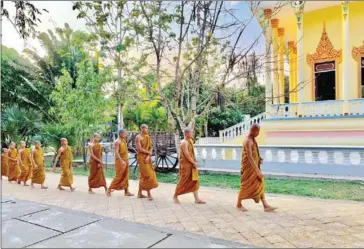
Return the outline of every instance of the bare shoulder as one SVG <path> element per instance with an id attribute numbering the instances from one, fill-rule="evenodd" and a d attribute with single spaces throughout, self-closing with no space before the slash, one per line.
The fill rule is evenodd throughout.
<path id="1" fill-rule="evenodd" d="M 58 151 L 58 153 L 63 153 L 64 152 L 64 148 L 62 146 Z"/>
<path id="2" fill-rule="evenodd" d="M 118 139 L 117 138 L 114 142 L 114 146 L 119 145 L 120 144 L 120 140 Z"/>
<path id="3" fill-rule="evenodd" d="M 243 146 L 251 146 L 253 143 L 252 139 L 248 137 L 246 138 L 245 139 L 243 144 L 245 145 Z"/>

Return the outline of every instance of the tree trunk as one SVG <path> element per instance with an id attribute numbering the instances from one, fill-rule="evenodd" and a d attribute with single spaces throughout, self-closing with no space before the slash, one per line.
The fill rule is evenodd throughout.
<path id="1" fill-rule="evenodd" d="M 124 105 L 123 104 L 119 104 L 118 107 L 118 129 L 123 129 L 124 127 L 123 113 L 123 109 Z"/>

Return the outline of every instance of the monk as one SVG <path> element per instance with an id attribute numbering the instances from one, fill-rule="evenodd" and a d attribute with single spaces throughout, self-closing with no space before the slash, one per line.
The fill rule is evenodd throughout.
<path id="1" fill-rule="evenodd" d="M 111 192 L 115 190 L 124 190 L 125 196 L 135 196 L 128 191 L 129 183 L 128 181 L 129 177 L 129 164 L 128 157 L 127 134 L 127 130 L 120 129 L 118 133 L 118 139 L 114 142 L 115 154 L 115 168 L 116 174 L 113 180 L 108 189 L 107 194 L 109 196 L 111 196 Z"/>
<path id="2" fill-rule="evenodd" d="M 9 157 L 8 154 L 9 153 L 7 148 L 3 148 L 1 154 L 1 181 L 3 178 L 3 176 L 8 176 L 8 166 L 9 168 L 8 163 L 9 159 L 7 158 Z"/>
<path id="3" fill-rule="evenodd" d="M 147 191 L 147 196 L 150 201 L 154 199 L 151 194 L 151 189 L 158 188 L 158 183 L 154 169 L 152 165 L 152 158 L 151 160 L 152 152 L 152 144 L 151 139 L 148 133 L 148 126 L 144 123 L 141 127 L 141 133 L 136 138 L 137 155 L 137 159 L 139 166 L 139 183 L 138 198 L 147 198 L 142 193 L 142 191 Z"/>
<path id="4" fill-rule="evenodd" d="M 28 180 L 31 179 L 32 173 L 32 156 L 31 152 L 29 148 L 26 148 L 26 144 L 25 141 L 21 141 L 20 143 L 21 147 L 19 151 L 19 162 L 21 170 L 21 173 L 18 178 L 18 183 L 19 185 L 22 181 L 24 185 L 25 186 L 29 186 L 27 183 Z"/>
<path id="5" fill-rule="evenodd" d="M 53 172 L 56 172 L 56 166 L 59 159 L 60 163 L 62 172 L 59 184 L 57 188 L 60 190 L 65 190 L 61 187 L 64 186 L 71 188 L 70 189 L 72 193 L 75 189 L 76 188 L 72 187 L 73 181 L 72 162 L 73 158 L 72 153 L 70 146 L 68 146 L 68 141 L 65 137 L 60 139 L 61 143 L 61 147 L 58 151 L 53 167 Z"/>
<path id="6" fill-rule="evenodd" d="M 106 193 L 107 189 L 105 176 L 103 167 L 102 154 L 102 146 L 99 142 L 100 138 L 100 134 L 99 133 L 95 133 L 93 137 L 92 142 L 89 146 L 90 156 L 90 174 L 88 178 L 88 182 L 89 188 L 88 192 L 91 194 L 95 194 L 94 193 L 91 188 L 97 188 L 104 187 Z"/>
<path id="7" fill-rule="evenodd" d="M 45 166 L 44 159 L 43 150 L 41 146 L 41 142 L 36 140 L 34 149 L 32 151 L 33 175 L 32 173 L 31 183 L 31 187 L 34 188 L 34 184 L 39 184 L 41 185 L 41 189 L 47 189 L 48 187 L 44 185 L 45 177 Z"/>
<path id="8" fill-rule="evenodd" d="M 257 124 L 253 124 L 245 141 L 244 140 L 243 149 L 241 167 L 241 182 L 240 189 L 238 197 L 237 208 L 244 212 L 248 211 L 242 204 L 242 200 L 253 199 L 257 204 L 261 201 L 263 205 L 264 211 L 269 212 L 276 210 L 276 208 L 269 206 L 265 199 L 264 188 L 264 176 L 261 170 L 262 157 L 260 157 L 258 145 L 255 139 L 259 134 L 260 130 L 260 126 Z"/>
<path id="9" fill-rule="evenodd" d="M 11 184 L 12 181 L 17 181 L 18 177 L 20 173 L 19 163 L 18 156 L 18 152 L 16 148 L 15 147 L 15 143 L 13 142 L 11 142 L 9 147 L 8 154 L 8 180 Z"/>
<path id="10" fill-rule="evenodd" d="M 1 177 L 5 176 L 6 178 L 8 175 L 8 150 L 7 148 L 3 148 L 2 150 L 1 159 Z M 3 179 L 2 177 L 1 179 Z"/>
<path id="11" fill-rule="evenodd" d="M 180 146 L 179 173 L 179 180 L 176 187 L 175 192 L 173 199 L 176 204 L 179 204 L 178 196 L 189 193 L 193 193 L 195 200 L 195 204 L 205 204 L 205 202 L 200 199 L 198 195 L 199 185 L 199 179 L 197 167 L 198 167 L 196 160 L 194 151 L 193 138 L 193 130 L 189 128 L 184 130 L 184 141 L 183 139 Z"/>

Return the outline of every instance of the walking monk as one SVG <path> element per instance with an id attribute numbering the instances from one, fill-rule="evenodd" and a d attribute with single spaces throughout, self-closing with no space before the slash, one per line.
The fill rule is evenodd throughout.
<path id="1" fill-rule="evenodd" d="M 150 136 L 148 134 L 148 126 L 144 124 L 140 126 L 141 130 L 141 134 L 136 137 L 137 157 L 138 162 L 139 166 L 139 183 L 138 198 L 147 198 L 142 193 L 142 191 L 147 191 L 148 197 L 149 200 L 153 200 L 151 193 L 150 194 L 151 189 L 158 187 L 158 183 L 154 169 L 153 170 L 151 155 L 152 157 L 152 144 Z"/>
<path id="2" fill-rule="evenodd" d="M 7 148 L 3 148 L 2 150 L 1 159 L 1 177 L 6 176 L 8 176 L 8 152 Z"/>
<path id="3" fill-rule="evenodd" d="M 20 171 L 18 159 L 18 153 L 16 148 L 15 147 L 15 143 L 13 142 L 11 142 L 9 147 L 8 154 L 8 182 L 17 181 Z"/>
<path id="4" fill-rule="evenodd" d="M 276 208 L 269 206 L 265 199 L 264 188 L 264 177 L 260 167 L 262 162 L 262 158 L 260 156 L 257 142 L 256 142 L 255 138 L 259 135 L 260 129 L 259 125 L 253 124 L 251 128 L 248 136 L 244 142 L 243 147 L 242 159 L 241 166 L 241 182 L 240 189 L 238 197 L 237 208 L 244 212 L 249 211 L 242 206 L 242 200 L 249 199 L 253 199 L 257 203 L 262 202 L 264 209 L 264 211 L 268 212 L 276 210 Z"/>
<path id="5" fill-rule="evenodd" d="M 106 192 L 107 192 L 106 181 L 104 172 L 103 168 L 102 153 L 102 146 L 99 142 L 100 138 L 100 134 L 99 133 L 95 133 L 93 137 L 93 140 L 89 147 L 91 157 L 90 158 L 90 174 L 88 178 L 89 190 L 90 195 L 95 193 L 92 190 L 92 188 L 97 188 L 104 187 L 105 191 Z"/>
<path id="6" fill-rule="evenodd" d="M 20 142 L 21 148 L 19 151 L 19 162 L 21 170 L 21 173 L 18 178 L 18 183 L 19 185 L 22 181 L 24 184 L 24 186 L 30 186 L 26 183 L 30 178 L 31 180 L 32 172 L 32 158 L 31 152 L 29 148 L 26 148 L 26 143 L 23 141 Z"/>
<path id="7" fill-rule="evenodd" d="M 188 193 L 193 193 L 195 199 L 195 203 L 200 204 L 205 204 L 205 202 L 200 199 L 198 195 L 199 185 L 199 179 L 197 167 L 198 167 L 196 160 L 194 151 L 193 138 L 193 130 L 189 128 L 184 130 L 184 140 L 182 140 L 180 147 L 180 156 L 179 163 L 180 161 L 179 172 L 179 181 L 176 187 L 175 193 L 173 198 L 175 203 L 179 204 L 178 196 Z"/>
<path id="8" fill-rule="evenodd" d="M 41 185 L 41 189 L 46 189 L 49 187 L 44 186 L 45 176 L 45 167 L 43 151 L 40 141 L 36 141 L 35 143 L 35 147 L 32 152 L 33 166 L 33 172 L 31 180 L 31 187 L 34 188 L 34 184 L 39 184 Z"/>
<path id="9" fill-rule="evenodd" d="M 70 146 L 68 146 L 68 141 L 65 137 L 60 139 L 61 143 L 61 147 L 58 151 L 58 153 L 54 162 L 53 168 L 53 172 L 56 172 L 56 165 L 59 159 L 60 163 L 62 172 L 60 180 L 58 187 L 59 190 L 65 190 L 61 187 L 64 186 L 69 187 L 72 192 L 76 189 L 72 187 L 73 181 L 72 162 L 73 158 L 72 153 Z"/>
<path id="10" fill-rule="evenodd" d="M 129 165 L 128 156 L 127 135 L 127 131 L 121 129 L 118 133 L 118 139 L 114 142 L 115 154 L 115 168 L 116 174 L 113 180 L 108 189 L 107 194 L 109 196 L 111 196 L 111 192 L 115 190 L 124 190 L 125 196 L 132 196 L 134 195 L 128 191 L 129 183 L 128 181 L 129 177 Z"/>

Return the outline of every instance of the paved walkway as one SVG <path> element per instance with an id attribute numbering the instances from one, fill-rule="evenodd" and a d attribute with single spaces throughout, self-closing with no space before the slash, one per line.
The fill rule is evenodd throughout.
<path id="1" fill-rule="evenodd" d="M 2 185 L 2 192 L 4 196 L 11 196 L 15 198 L 63 207 L 135 222 L 141 223 L 214 237 L 257 246 L 276 247 L 364 247 L 364 203 L 356 202 L 324 200 L 284 196 L 268 196 L 271 205 L 279 207 L 278 213 L 263 213 L 260 205 L 254 204 L 252 200 L 245 203 L 250 212 L 242 213 L 234 209 L 238 191 L 215 188 L 200 187 L 200 196 L 209 203 L 205 205 L 194 205 L 192 195 L 188 195 L 180 197 L 181 205 L 174 204 L 172 198 L 175 186 L 170 184 L 162 184 L 153 192 L 155 200 L 151 202 L 147 200 L 141 200 L 134 197 L 124 197 L 121 192 L 114 192 L 111 198 L 106 197 L 100 188 L 95 195 L 88 195 L 87 190 L 87 176 L 74 176 L 76 191 L 72 193 L 68 191 L 58 191 L 56 187 L 59 180 L 60 174 L 48 173 L 46 182 L 50 188 L 46 190 L 36 189 L 20 186 L 14 183 L 10 184 L 4 181 Z M 137 188 L 137 182 L 130 180 L 130 189 L 135 192 Z M 107 179 L 109 184 L 111 179 Z"/>
<path id="2" fill-rule="evenodd" d="M 54 206 L 41 204 L 5 197 L 2 200 L 2 237 L 1 244 L 2 248 L 81 248 L 183 248 L 246 248 L 249 246 L 224 240 L 206 237 L 189 233 L 142 224 L 135 223 L 74 210 L 67 209 Z"/>

